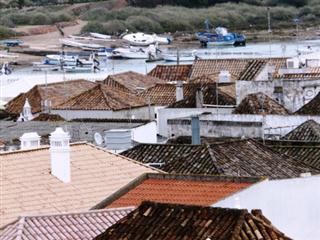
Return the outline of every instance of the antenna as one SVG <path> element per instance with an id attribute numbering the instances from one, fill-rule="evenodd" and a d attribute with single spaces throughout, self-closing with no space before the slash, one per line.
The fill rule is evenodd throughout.
<path id="1" fill-rule="evenodd" d="M 103 138 L 100 133 L 96 132 L 94 135 L 94 140 L 97 145 L 100 146 L 103 144 Z"/>
<path id="2" fill-rule="evenodd" d="M 272 34 L 271 23 L 271 18 L 270 7 L 267 8 L 268 22 L 268 26 L 269 42 L 269 58 L 271 59 L 272 50 L 271 49 L 271 38 Z"/>

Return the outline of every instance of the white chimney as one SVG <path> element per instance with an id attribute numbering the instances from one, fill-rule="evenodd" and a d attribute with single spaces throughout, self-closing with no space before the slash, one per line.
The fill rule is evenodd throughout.
<path id="1" fill-rule="evenodd" d="M 23 107 L 22 114 L 21 112 L 19 119 L 18 117 L 18 121 L 29 121 L 33 119 L 33 116 L 31 111 L 31 107 L 29 103 L 28 98 L 26 98 L 25 103 Z"/>
<path id="2" fill-rule="evenodd" d="M 176 88 L 176 100 L 177 102 L 181 100 L 183 100 L 184 96 L 183 91 L 183 82 L 181 81 L 177 81 Z"/>
<path id="3" fill-rule="evenodd" d="M 201 88 L 197 88 L 196 95 L 196 108 L 203 108 L 204 99 L 203 98 L 203 92 Z"/>
<path id="4" fill-rule="evenodd" d="M 231 81 L 231 73 L 230 75 L 229 71 L 221 71 L 219 75 L 219 83 L 230 83 Z"/>
<path id="5" fill-rule="evenodd" d="M 70 144 L 69 146 L 70 137 L 68 133 L 63 131 L 62 127 L 58 127 L 55 131 L 51 133 L 50 138 L 50 143 L 51 165 L 51 173 L 60 180 L 65 183 L 67 183 L 71 181 L 71 177 L 70 154 Z"/>
<path id="6" fill-rule="evenodd" d="M 20 145 L 22 150 L 31 149 L 40 147 L 40 139 L 41 137 L 35 132 L 31 132 L 29 133 L 24 133 L 20 138 L 21 145 Z"/>

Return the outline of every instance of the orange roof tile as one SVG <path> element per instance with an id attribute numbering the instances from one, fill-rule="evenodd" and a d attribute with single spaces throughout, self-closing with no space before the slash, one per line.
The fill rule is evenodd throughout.
<path id="1" fill-rule="evenodd" d="M 208 206 L 238 191 L 248 187 L 262 179 L 260 178 L 246 178 L 236 177 L 214 176 L 188 175 L 146 174 L 144 176 L 134 182 L 129 184 L 124 188 L 112 195 L 101 203 L 97 205 L 97 208 L 101 208 L 105 207 L 110 208 L 130 206 L 138 206 L 144 201 L 153 201 L 165 203 L 190 204 Z"/>
<path id="2" fill-rule="evenodd" d="M 32 150 L 22 150 L 11 152 L 0 153 L 0 160 L 1 164 L 0 173 L 0 194 L 1 198 L 0 211 L 0 226 L 7 224 L 22 215 L 57 213 L 88 210 L 98 202 L 127 184 L 142 174 L 149 172 L 155 172 L 155 170 L 137 162 L 122 156 L 111 153 L 101 148 L 96 147 L 90 144 L 80 143 L 70 145 L 71 175 L 71 182 L 65 184 L 50 174 L 50 154 L 49 147 L 43 147 Z"/>

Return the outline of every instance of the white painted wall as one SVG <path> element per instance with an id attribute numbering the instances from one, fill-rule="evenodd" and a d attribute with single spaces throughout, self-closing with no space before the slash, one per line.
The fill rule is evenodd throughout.
<path id="1" fill-rule="evenodd" d="M 265 181 L 254 185 L 223 200 L 216 203 L 212 206 L 217 207 L 221 207 L 247 209 L 261 209 L 263 213 L 272 223 L 276 227 L 290 237 L 297 240 L 320 240 L 320 175 L 310 177 L 293 179 Z"/>
<path id="2" fill-rule="evenodd" d="M 167 121 L 168 119 L 179 118 L 188 117 L 192 115 L 201 114 L 205 112 L 223 114 L 230 114 L 233 110 L 234 108 L 227 107 L 227 108 L 222 106 L 222 107 L 218 109 L 219 108 L 163 108 L 158 110 L 158 132 L 160 135 L 168 137 L 168 128 Z"/>
<path id="3" fill-rule="evenodd" d="M 240 130 L 238 126 L 233 128 L 232 125 L 244 123 L 262 123 L 264 134 L 269 134 L 282 136 L 306 121 L 312 119 L 319 123 L 320 123 L 320 116 L 313 116 L 285 115 L 287 116 L 279 115 L 267 115 L 264 117 L 261 115 L 251 115 L 229 114 L 218 114 L 220 115 L 214 114 L 202 115 L 200 116 L 201 134 L 202 136 L 215 137 L 237 137 L 241 136 L 252 137 L 261 137 L 260 131 L 257 131 L 256 126 L 251 129 L 246 127 Z M 176 121 L 168 126 L 168 119 L 180 120 L 180 117 L 171 116 L 162 118 L 160 123 L 161 125 L 161 135 L 168 137 L 172 134 L 176 136 L 190 136 L 191 133 L 190 128 L 190 124 L 188 125 L 182 124 L 182 119 L 190 119 L 191 114 L 185 113 L 181 120 L 181 124 Z M 221 129 L 217 129 L 224 123 L 225 126 L 230 126 L 228 131 Z M 213 122 L 219 122 L 218 126 Z M 181 116 L 184 112 L 182 110 Z"/>
<path id="4" fill-rule="evenodd" d="M 152 122 L 146 124 L 132 129 L 132 140 L 133 140 L 140 143 L 157 143 L 157 126 L 156 121 L 152 121 Z"/>
<path id="5" fill-rule="evenodd" d="M 320 79 L 316 80 L 287 80 L 265 81 L 236 81 L 236 99 L 238 104 L 249 94 L 260 92 L 262 92 L 274 99 L 276 99 L 276 94 L 274 92 L 275 87 L 283 87 L 283 104 L 289 111 L 295 112 L 312 99 L 320 92 Z"/>

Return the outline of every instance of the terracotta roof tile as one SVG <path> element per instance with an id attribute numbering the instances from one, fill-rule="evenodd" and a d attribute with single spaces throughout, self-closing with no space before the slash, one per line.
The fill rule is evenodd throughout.
<path id="1" fill-rule="evenodd" d="M 253 140 L 241 140 L 216 144 L 204 145 L 172 145 L 142 144 L 137 146 L 122 153 L 121 154 L 145 164 L 156 163 L 160 164 L 158 168 L 168 173 L 191 174 L 214 174 L 234 176 L 245 176 L 249 177 L 260 176 L 266 176 L 275 179 L 299 177 L 301 173 L 310 172 L 315 173 L 319 173 L 318 169 L 310 167 L 293 159 L 283 156 L 277 152 Z"/>
<path id="2" fill-rule="evenodd" d="M 275 72 L 277 72 L 281 66 L 283 66 L 286 62 L 286 58 L 275 58 L 270 60 L 268 59 L 218 59 L 202 60 L 200 59 L 195 61 L 192 67 L 190 78 L 195 78 L 200 76 L 213 74 L 222 71 L 229 71 L 235 80 L 254 80 L 263 69 L 267 63 L 275 67 Z"/>
<path id="3" fill-rule="evenodd" d="M 90 240 L 100 234 L 119 220 L 129 214 L 133 209 L 131 206 L 126 208 L 120 208 L 91 211 L 48 215 L 22 216 L 14 223 L 5 228 L 0 235 L 0 240 L 10 240 L 21 239 L 25 240 L 42 239 L 52 239 L 53 236 L 55 240 L 76 240 L 81 239 L 86 240 Z"/>
<path id="4" fill-rule="evenodd" d="M 73 80 L 71 81 L 54 83 L 39 85 L 34 86 L 32 89 L 25 93 L 22 93 L 7 103 L 6 108 L 7 111 L 12 114 L 20 114 L 22 110 L 25 103 L 27 97 L 31 107 L 32 113 L 37 113 L 42 111 L 41 105 L 41 101 L 46 99 L 51 100 L 52 107 L 56 106 L 62 103 L 66 100 L 79 94 L 91 88 L 96 85 L 94 82 L 83 80 Z"/>
<path id="5" fill-rule="evenodd" d="M 156 77 L 165 81 L 185 81 L 189 78 L 192 65 L 157 65 L 155 68 L 148 73 L 149 76 Z"/>
<path id="6" fill-rule="evenodd" d="M 142 98 L 146 99 L 150 98 L 151 103 L 156 105 L 159 106 L 167 106 L 176 102 L 176 86 L 177 85 L 168 83 L 166 84 L 156 84 L 155 86 L 148 89 L 137 95 Z M 193 84 L 183 84 L 183 91 L 184 97 L 188 97 L 189 96 L 196 90 L 196 86 Z"/>
<path id="7" fill-rule="evenodd" d="M 102 149 L 89 144 L 80 143 L 70 145 L 71 173 L 71 182 L 66 184 L 62 182 L 50 174 L 50 154 L 48 146 L 33 150 L 17 151 L 4 153 L 0 153 L 1 164 L 0 175 L 1 202 L 0 209 L 0 227 L 22 215 L 57 213 L 87 210 L 113 192 L 124 186 L 137 177 L 144 173 L 150 172 L 154 172 L 154 170 L 122 156 L 116 155 Z"/>
<path id="8" fill-rule="evenodd" d="M 130 183 L 126 186 L 110 196 L 98 205 L 98 208 L 109 208 L 131 206 L 139 206 L 142 201 L 152 201 L 165 203 L 188 204 L 200 205 L 205 206 L 209 206 L 218 201 L 232 194 L 250 186 L 263 179 L 257 178 L 244 178 L 238 177 L 216 176 L 188 175 L 162 174 L 144 174 L 143 176 Z"/>
<path id="9" fill-rule="evenodd" d="M 145 100 L 139 97 L 132 93 L 120 90 L 121 89 L 116 88 L 103 84 L 98 84 L 92 88 L 72 98 L 58 106 L 57 105 L 54 109 L 84 110 L 111 110 L 115 111 L 125 109 L 146 106 L 147 104 Z"/>
<path id="10" fill-rule="evenodd" d="M 103 83 L 113 87 L 117 87 L 121 89 L 126 89 L 132 92 L 140 92 L 142 88 L 143 89 L 149 88 L 153 86 L 158 83 L 164 83 L 164 81 L 158 78 L 147 75 L 142 74 L 131 71 L 127 71 L 129 72 L 118 73 L 120 74 L 109 75 L 103 82 Z"/>
<path id="11" fill-rule="evenodd" d="M 295 113 L 299 115 L 320 115 L 320 92 L 319 92 L 316 97 L 315 97 L 309 102 L 302 107 L 297 111 Z"/>
<path id="12" fill-rule="evenodd" d="M 274 100 L 268 96 L 260 92 L 258 93 L 250 94 L 246 96 L 236 108 L 233 112 L 235 114 L 267 114 L 284 115 L 288 115 L 289 111 L 284 107 Z"/>
<path id="13" fill-rule="evenodd" d="M 234 239 L 243 240 L 253 239 L 268 240 L 286 240 L 290 239 L 273 226 L 262 214 L 260 210 L 255 210 L 250 213 L 246 210 L 240 209 L 233 209 L 219 208 L 203 207 L 188 205 L 179 205 L 148 202 L 143 202 L 138 208 L 119 221 L 96 238 L 94 240 L 117 239 L 155 239 L 159 240 L 180 239 L 205 240 L 205 239 L 224 240 L 230 240 Z"/>
<path id="14" fill-rule="evenodd" d="M 218 91 L 215 85 L 211 85 L 207 84 L 208 85 L 199 86 L 195 85 L 194 90 L 190 96 L 184 98 L 184 99 L 174 103 L 169 106 L 169 108 L 196 108 L 196 93 L 197 89 L 201 89 L 201 91 L 203 95 L 203 104 L 216 105 L 228 105 L 232 106 L 236 105 L 236 99 L 232 97 L 222 91 L 218 88 Z"/>
<path id="15" fill-rule="evenodd" d="M 278 79 L 289 80 L 315 80 L 320 79 L 320 72 L 309 72 L 307 73 L 287 73 L 280 75 L 282 76 L 278 75 L 276 78 Z"/>

